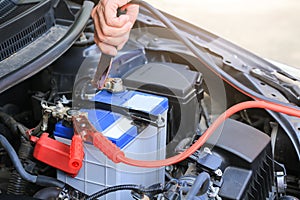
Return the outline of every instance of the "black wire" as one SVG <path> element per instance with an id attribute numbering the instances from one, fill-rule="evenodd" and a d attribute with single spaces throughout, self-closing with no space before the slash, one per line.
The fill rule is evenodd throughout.
<path id="1" fill-rule="evenodd" d="M 0 111 L 0 121 L 6 125 L 12 132 L 14 134 L 17 136 L 19 136 L 18 133 L 20 133 L 22 137 L 23 137 L 27 140 L 29 140 L 25 132 L 25 129 L 27 129 L 24 125 L 18 122 L 11 116 L 5 113 Z"/>
<path id="2" fill-rule="evenodd" d="M 206 126 L 209 127 L 211 124 L 212 123 L 210 117 L 206 106 L 205 105 L 204 100 L 200 100 L 200 106 L 202 110 L 202 114 L 204 118 Z"/>
<path id="3" fill-rule="evenodd" d="M 250 89 L 235 79 L 230 75 L 221 69 L 201 51 L 186 37 L 182 34 L 180 30 L 166 17 L 159 11 L 147 2 L 140 0 L 133 0 L 128 3 L 129 4 L 135 4 L 140 5 L 144 7 L 150 11 L 151 13 L 165 24 L 167 28 L 170 28 L 174 33 L 177 38 L 186 45 L 186 46 L 199 60 L 203 65 L 227 82 L 231 85 L 235 86 L 241 92 L 247 96 L 251 98 L 259 99 L 288 107 L 291 107 L 295 109 L 300 111 L 299 107 L 293 106 L 293 105 L 276 100 L 269 98 Z M 200 69 L 197 70 L 200 71 Z"/>
<path id="4" fill-rule="evenodd" d="M 178 184 L 178 180 L 174 178 L 172 179 L 166 183 L 163 190 L 166 191 L 170 190 L 170 188 L 174 185 Z"/>
<path id="5" fill-rule="evenodd" d="M 9 156 L 14 166 L 17 171 L 21 176 L 24 180 L 29 181 L 27 182 L 35 183 L 37 179 L 37 176 L 32 175 L 26 172 L 17 154 L 14 149 L 5 137 L 1 134 L 0 135 L 0 142 L 3 148 L 5 149 Z"/>
<path id="6" fill-rule="evenodd" d="M 55 178 L 47 176 L 39 175 L 38 174 L 37 179 L 35 183 L 41 186 L 48 187 L 53 187 L 64 188 L 65 185 L 66 184 L 60 181 Z"/>
<path id="7" fill-rule="evenodd" d="M 147 189 L 141 187 L 141 186 L 133 184 L 127 184 L 123 185 L 118 185 L 110 187 L 108 187 L 98 192 L 97 192 L 86 198 L 86 200 L 93 200 L 105 195 L 109 193 L 110 193 L 123 190 L 128 190 L 135 191 L 139 193 L 161 193 L 162 191 L 162 189 L 161 188 Z"/>
<path id="8" fill-rule="evenodd" d="M 110 193 L 122 190 L 138 190 L 139 188 L 139 186 L 137 185 L 130 184 L 128 185 L 119 185 L 106 188 L 100 191 L 95 193 L 87 198 L 85 199 L 87 200 L 91 200 L 96 199 L 109 193 Z"/>
<path id="9" fill-rule="evenodd" d="M 165 174 L 166 178 L 170 180 L 174 179 L 173 178 L 170 173 L 166 171 Z"/>
<path id="10" fill-rule="evenodd" d="M 24 180 L 29 181 L 27 182 L 35 183 L 42 186 L 47 186 L 64 187 L 65 184 L 61 182 L 54 178 L 46 176 L 39 175 L 37 176 L 30 174 L 27 172 L 25 170 L 17 154 L 14 149 L 5 137 L 1 134 L 0 135 L 0 142 L 3 148 L 5 149 L 9 156 L 16 170 Z"/>

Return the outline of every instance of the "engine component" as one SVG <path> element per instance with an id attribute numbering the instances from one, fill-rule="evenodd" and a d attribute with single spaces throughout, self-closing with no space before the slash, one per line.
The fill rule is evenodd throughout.
<path id="1" fill-rule="evenodd" d="M 9 184 L 7 188 L 7 194 L 21 195 L 25 195 L 28 184 L 28 182 L 22 178 L 18 172 L 14 170 L 10 175 Z"/>
<path id="2" fill-rule="evenodd" d="M 22 164 L 19 159 L 18 156 L 13 148 L 9 143 L 5 137 L 0 134 L 0 142 L 3 147 L 7 152 L 10 157 L 13 164 L 17 171 L 23 179 L 29 182 L 39 184 L 37 185 L 46 186 L 53 186 L 62 188 L 64 187 L 64 183 L 61 182 L 54 178 L 41 175 L 37 175 L 37 176 L 31 174 L 25 171 L 25 170 L 22 165 Z"/>
<path id="3" fill-rule="evenodd" d="M 117 92 L 123 92 L 124 90 L 122 79 L 118 78 L 107 78 L 105 82 L 103 90 L 104 89 L 105 89 L 109 91 L 114 93 Z"/>
<path id="4" fill-rule="evenodd" d="M 202 86 L 196 89 L 194 85 L 203 83 L 197 83 L 197 80 L 202 81 L 200 73 L 189 70 L 188 66 L 170 63 L 148 63 L 140 67 L 136 70 L 128 74 L 123 77 L 124 85 L 128 88 L 167 97 L 169 100 L 168 127 L 168 137 L 167 141 L 169 142 L 167 150 L 167 154 L 169 155 L 175 154 L 174 149 L 181 140 L 187 137 L 192 137 L 196 131 L 199 121 L 200 106 L 199 103 L 202 98 L 203 94 Z"/>
<path id="5" fill-rule="evenodd" d="M 130 190 L 134 192 L 139 194 L 139 196 L 143 196 L 144 196 L 145 193 L 151 194 L 152 193 L 160 193 L 164 190 L 161 187 L 161 185 L 157 185 L 160 187 L 152 188 L 148 188 L 146 189 L 142 187 L 139 185 L 127 184 L 129 185 L 119 185 L 106 188 L 92 195 L 85 199 L 87 200 L 91 200 L 95 199 L 100 198 L 100 197 L 110 193 L 113 192 L 124 190 Z M 144 197 L 141 198 L 139 197 L 139 199 L 144 199 Z"/>
<path id="6" fill-rule="evenodd" d="M 35 193 L 33 197 L 39 199 L 57 199 L 57 198 L 61 191 L 62 190 L 56 187 L 47 187 L 49 188 L 44 188 Z"/>
<path id="7" fill-rule="evenodd" d="M 108 152 L 114 155 L 121 155 L 120 157 L 116 156 L 112 160 L 125 163 L 132 166 L 149 167 L 158 167 L 166 165 L 171 165 L 168 170 L 170 174 L 167 173 L 167 179 L 171 181 L 166 184 L 165 190 L 157 196 L 141 193 L 133 188 L 132 196 L 136 199 L 185 199 L 186 196 L 189 199 L 212 199 L 210 200 L 228 199 L 297 199 L 291 196 L 284 195 L 299 195 L 299 175 L 297 166 L 293 162 L 298 160 L 293 154 L 298 155 L 298 144 L 296 131 L 297 127 L 297 120 L 291 119 L 282 120 L 283 116 L 275 112 L 282 112 L 286 114 L 291 114 L 299 117 L 299 109 L 288 105 L 280 106 L 280 103 L 257 93 L 258 90 L 248 87 L 248 82 L 243 84 L 243 78 L 239 80 L 238 76 L 248 75 L 252 75 L 242 71 L 249 69 L 247 65 L 252 66 L 256 65 L 262 68 L 277 70 L 260 59 L 238 49 L 234 46 L 225 43 L 221 40 L 216 40 L 219 42 L 209 42 L 219 38 L 205 33 L 201 30 L 178 21 L 170 16 L 168 16 L 169 20 L 156 11 L 151 10 L 158 19 L 162 19 L 166 26 L 172 29 L 173 28 L 176 35 L 196 57 L 189 54 L 191 59 L 198 59 L 199 64 L 190 68 L 201 70 L 205 76 L 210 75 L 206 70 L 210 70 L 217 73 L 212 75 L 218 76 L 228 83 L 226 90 L 232 92 L 234 97 L 229 105 L 246 100 L 243 98 L 235 98 L 236 95 L 258 100 L 263 100 L 265 101 L 247 102 L 239 104 L 231 108 L 217 119 L 217 123 L 213 123 L 210 127 L 209 119 L 209 113 L 204 110 L 200 110 L 205 106 L 200 106 L 199 103 L 202 98 L 201 74 L 190 70 L 185 66 L 179 64 L 167 63 L 165 62 L 173 62 L 186 63 L 190 59 L 175 58 L 174 53 L 181 48 L 175 49 L 173 45 L 175 41 L 172 36 L 164 38 L 163 34 L 157 34 L 158 41 L 163 38 L 162 43 L 154 42 L 144 45 L 143 42 L 148 43 L 149 33 L 140 32 L 145 38 L 136 38 L 130 42 L 132 50 L 138 48 L 135 54 L 135 58 L 132 57 L 134 51 L 124 53 L 116 63 L 118 67 L 114 69 L 119 76 L 114 76 L 127 79 L 128 88 L 135 88 L 141 91 L 168 97 L 171 103 L 168 115 L 168 125 L 169 130 L 168 135 L 169 148 L 168 155 L 174 154 L 174 147 L 177 146 L 176 153 L 183 153 L 169 159 L 158 161 L 160 155 L 149 159 L 157 161 L 145 161 L 135 156 L 126 155 L 117 146 L 122 147 L 125 151 L 130 148 L 134 148 L 135 153 L 138 151 L 149 151 L 148 146 L 154 145 L 150 147 L 156 150 L 157 145 L 159 139 L 164 140 L 165 132 L 159 130 L 164 130 L 164 124 L 163 119 L 167 119 L 163 115 L 158 115 L 153 118 L 154 115 L 143 112 L 117 104 L 112 105 L 113 100 L 109 99 L 106 103 L 100 102 L 96 102 L 97 99 L 93 98 L 92 103 L 95 103 L 96 108 L 100 104 L 110 108 L 105 111 L 102 110 L 92 113 L 92 119 L 90 119 L 99 130 L 103 130 L 106 135 L 110 129 L 118 126 L 122 128 L 124 120 L 131 123 L 127 123 L 128 127 L 133 127 L 134 132 L 126 132 L 125 128 L 119 131 L 121 137 L 111 134 L 110 139 L 118 146 L 110 145 L 109 149 L 106 140 L 100 140 L 105 137 L 97 137 L 96 143 L 103 153 Z M 26 67 L 18 67 L 28 65 L 30 68 L 35 67 L 41 69 L 50 63 L 67 48 L 65 44 L 71 44 L 72 40 L 68 39 L 56 40 L 60 41 L 64 40 L 65 47 L 59 48 L 50 48 L 52 45 L 46 46 L 45 49 L 49 49 L 49 56 L 41 55 L 35 53 L 40 53 L 40 49 L 35 49 L 32 44 L 43 47 L 45 46 L 38 44 L 51 44 L 46 39 L 53 34 L 62 36 L 62 33 L 58 34 L 58 28 L 66 33 L 68 28 L 66 25 L 70 23 L 77 24 L 70 22 L 73 20 L 65 20 L 60 18 L 61 14 L 71 18 L 81 15 L 84 11 L 76 13 L 80 6 L 75 5 L 68 7 L 64 3 L 69 1 L 58 1 L 52 5 L 50 14 L 59 27 L 54 24 L 47 24 L 56 27 L 56 29 L 50 28 L 51 30 L 41 35 L 36 35 L 33 40 L 39 37 L 39 41 L 28 41 L 30 48 L 24 47 L 22 50 L 26 51 L 25 55 L 31 56 L 32 60 L 23 60 L 24 55 L 17 53 L 0 61 L 3 68 L 11 76 L 10 81 L 2 81 L 3 85 L 2 90 L 6 89 L 13 86 L 27 77 L 37 72 L 37 70 L 31 70 Z M 95 159 L 95 153 L 100 151 L 87 144 L 86 152 L 88 153 L 87 158 L 84 162 L 84 169 L 79 173 L 78 178 L 73 178 L 67 177 L 65 173 L 58 172 L 58 176 L 66 182 L 75 187 L 81 188 L 83 192 L 87 188 L 93 188 L 98 187 L 99 190 L 106 186 L 113 186 L 101 191 L 113 191 L 114 184 L 120 183 L 119 179 L 127 176 L 129 182 L 136 181 L 136 184 L 144 184 L 143 180 L 138 179 L 136 174 L 120 171 L 124 168 L 115 168 L 114 162 L 112 167 L 106 164 L 111 162 L 107 160 L 105 156 L 101 157 L 102 163 Z M 255 129 L 252 129 L 245 125 L 232 120 L 227 120 L 222 131 L 214 129 L 224 122 L 224 120 L 236 113 L 235 117 L 239 115 L 237 112 L 243 109 L 253 108 L 255 107 L 275 111 L 259 117 L 260 122 L 258 126 L 256 122 L 251 123 L 252 114 L 249 113 L 249 119 L 246 120 L 251 126 L 260 128 L 268 133 L 269 121 L 276 121 L 279 127 L 289 123 L 293 123 L 295 131 L 291 129 L 283 127 L 283 130 L 278 131 L 278 138 L 274 137 L 274 142 L 279 143 L 274 146 L 275 158 L 272 157 L 269 138 Z M 63 120 L 56 124 L 54 133 L 59 140 L 68 143 L 72 137 L 73 131 L 71 118 L 66 118 L 62 115 L 73 116 L 65 112 L 55 112 L 58 107 L 45 113 L 43 123 L 35 129 L 39 134 L 32 134 L 36 136 L 41 136 L 40 126 L 42 130 L 46 130 L 51 134 L 57 119 Z M 75 75 L 74 66 L 80 62 L 74 62 L 74 59 L 65 59 L 63 55 L 62 59 L 68 63 L 69 68 L 72 72 L 67 84 L 65 84 L 66 77 L 64 73 L 57 73 L 59 77 L 62 81 L 52 87 L 50 91 L 45 92 L 47 90 L 39 89 L 45 93 L 49 104 L 56 101 L 63 93 L 59 93 L 63 84 L 65 91 L 71 96 L 70 87 Z M 54 174 L 49 174 L 53 177 L 33 176 L 30 170 L 28 171 L 23 162 L 22 163 L 27 173 L 22 170 L 22 166 L 19 165 L 18 159 L 12 158 L 13 163 L 18 170 L 21 176 L 26 178 L 30 177 L 34 179 L 33 184 L 44 185 L 53 185 L 61 187 L 64 185 L 57 181 Z M 83 193 L 73 188 L 62 189 L 59 196 L 63 199 L 81 199 L 85 197 Z M 203 152 L 199 149 L 207 139 L 211 137 L 211 133 L 222 132 L 219 142 L 211 150 L 207 150 L 205 147 Z M 160 23 L 146 14 L 142 13 L 143 20 L 139 21 L 135 26 L 145 28 L 158 26 L 163 28 Z M 149 128 L 154 134 L 155 139 L 151 140 L 146 139 L 151 145 L 140 142 L 138 147 L 133 147 L 137 142 L 143 135 Z M 42 16 L 49 11 L 49 1 L 34 2 L 28 5 L 28 9 L 32 6 L 38 8 L 44 7 L 46 11 L 35 16 Z M 206 126 L 201 122 L 199 126 L 203 125 L 208 131 L 201 135 L 201 131 L 195 130 L 203 127 L 196 127 L 199 123 L 199 114 L 202 113 L 207 122 Z M 154 174 L 145 172 L 143 177 L 149 180 L 153 178 L 163 183 L 163 173 L 154 178 Z M 282 162 L 288 160 L 285 164 L 293 167 L 285 171 L 285 168 L 278 170 L 275 160 Z M 10 6 L 19 7 L 19 4 L 14 6 L 10 0 L 2 0 L 2 3 L 6 5 L 8 1 L 10 13 L 14 13 L 16 10 Z M 40 191 L 46 195 L 55 192 L 49 196 L 56 196 L 57 191 L 48 188 Z M 232 60 L 224 59 L 224 63 L 213 62 L 215 57 L 220 56 L 220 60 L 230 56 L 237 58 Z M 32 106 L 23 106 L 22 98 L 17 98 L 22 100 L 18 103 L 21 107 L 32 111 Z M 17 185 L 22 186 L 23 181 L 20 177 L 12 181 Z M 13 73 L 6 69 L 22 69 L 23 73 Z M 119 90 L 119 85 L 109 85 L 108 83 L 107 88 Z M 209 174 L 209 179 L 207 176 L 201 179 L 196 179 L 198 174 L 205 174 Z M 24 82 L 25 88 L 23 91 L 32 91 L 32 86 L 27 86 Z M 11 126 L 24 133 L 24 127 L 16 126 Z M 240 59 L 243 69 L 240 70 L 237 62 L 232 62 Z M 285 141 L 277 139 L 286 134 L 289 134 Z M 46 147 L 40 157 L 47 157 Z M 141 169 L 129 166 L 128 168 L 141 172 Z M 183 30 L 180 31 L 174 27 L 171 21 Z M 106 198 L 115 199 L 115 194 L 111 194 Z M 215 52 L 214 50 L 220 48 L 224 54 Z M 148 98 L 141 103 L 142 107 L 149 101 Z M 54 140 L 44 140 L 51 146 Z M 6 142 L 0 138 L 6 148 L 9 149 Z M 32 22 L 19 17 L 19 21 Z M 10 157 L 15 156 L 13 152 L 7 152 Z M 66 65 L 59 63 L 59 67 L 64 66 L 60 69 L 66 68 Z M 4 20 L 7 13 L 2 9 Z M 18 93 L 18 97 L 26 97 L 25 93 L 22 95 Z M 65 9 L 61 9 L 59 5 L 63 3 Z M 186 84 L 181 85 L 183 79 L 186 79 Z M 67 35 L 72 37 L 72 31 L 69 31 Z M 193 40 L 197 46 L 195 46 L 188 40 Z M 162 63 L 148 63 L 155 60 Z M 39 83 L 43 78 L 39 77 L 36 81 Z M 123 68 L 124 60 L 125 60 L 127 68 Z M 139 0 L 135 0 L 130 3 L 139 3 Z M 88 108 L 84 110 L 90 114 L 91 112 Z M 12 57 L 16 57 L 18 61 L 13 61 Z M 26 16 L 29 12 L 20 15 L 18 16 Z M 155 168 L 157 175 L 161 172 Z M 93 65 L 85 65 L 86 69 Z M 57 13 L 56 11 L 67 11 L 71 12 L 61 12 Z M 154 72 L 151 78 L 147 76 Z M 7 158 L 6 152 L 2 158 Z M 91 93 L 84 96 L 89 98 Z M 40 113 L 39 105 L 36 110 Z M 196 194 L 199 187 L 201 192 Z M 164 55 L 157 55 L 162 51 Z M 77 53 L 78 57 L 82 57 L 82 55 Z M 123 166 L 123 164 L 117 164 L 116 166 Z M 48 169 L 53 170 L 53 168 L 47 166 Z M 39 196 L 39 198 L 47 198 L 44 196 Z M 39 7 L 33 5 L 45 5 Z M 153 56 L 160 59 L 152 59 Z M 25 139 L 28 135 L 22 135 Z M 90 142 L 94 142 L 94 140 L 86 140 Z M 20 145 L 16 144 L 16 150 Z M 289 155 L 289 159 L 286 159 L 286 155 Z M 72 26 L 71 30 L 77 28 Z M 155 85 L 158 83 L 164 83 L 160 85 Z M 275 163 L 275 167 L 273 167 L 273 160 Z M 19 186 L 21 193 L 23 189 Z M 147 61 L 143 58 L 150 58 Z M 29 74 L 24 72 L 25 71 L 31 72 Z M 124 72 L 128 73 L 123 77 Z M 266 111 L 259 111 L 260 114 Z M 183 138 L 188 138 L 184 141 L 182 141 Z M 117 176 L 124 173 L 124 176 Z M 36 18 L 32 23 L 36 23 Z M 36 51 L 31 51 L 33 47 Z M 63 51 L 58 51 L 58 49 L 63 49 Z M 9 65 L 14 67 L 4 67 Z M 120 150 L 116 153 L 112 151 Z M 54 55 L 53 51 L 58 52 Z M 72 53 L 69 56 L 74 57 Z M 204 78 L 210 79 L 210 76 Z M 33 128 L 36 122 L 33 122 Z M 191 145 L 191 148 L 185 148 Z M 67 150 L 65 154 L 69 155 Z M 19 154 L 20 159 L 23 156 Z M 201 45 L 204 49 L 199 48 Z M 41 116 L 36 119 L 40 120 Z M 45 139 L 42 137 L 41 142 Z M 1 162 L 2 165 L 7 163 Z M 277 197 L 273 196 L 278 193 Z M 234 88 L 237 90 L 229 90 Z M 112 94 L 106 93 L 108 96 Z M 8 96 L 4 94 L 4 98 Z M 107 116 L 111 113 L 111 117 Z M 53 147 L 51 155 L 54 151 Z M 72 13 L 76 14 L 73 17 Z M 198 67 L 203 65 L 203 68 Z M 88 85 L 91 82 L 87 81 Z M 268 117 L 265 120 L 264 116 Z M 13 120 L 13 125 L 16 125 Z M 179 142 L 180 145 L 175 145 Z M 54 4 L 54 11 L 52 8 Z M 26 35 L 25 39 L 29 37 Z M 179 45 L 177 47 L 184 47 Z M 69 101 L 70 104 L 74 102 Z M 162 137 L 155 137 L 159 135 Z M 41 26 L 44 26 L 42 22 Z M 153 38 L 155 41 L 157 38 Z M 196 139 L 200 136 L 200 139 Z M 218 55 L 213 55 L 215 53 Z"/>
<path id="8" fill-rule="evenodd" d="M 43 109 L 43 112 L 47 115 L 51 114 L 53 117 L 61 120 L 63 119 L 69 121 L 73 120 L 72 119 L 72 115 L 70 115 L 68 111 L 71 109 L 68 107 L 64 107 L 64 105 L 60 102 L 59 102 L 54 106 L 48 106 L 46 102 L 42 100 L 41 105 Z M 48 119 L 47 117 L 46 121 Z"/>
<path id="9" fill-rule="evenodd" d="M 270 195 L 273 190 L 274 182 L 274 178 L 272 154 L 270 139 L 267 135 L 258 130 L 234 120 L 228 119 L 221 128 L 217 129 L 215 134 L 220 134 L 220 137 L 217 143 L 213 148 L 213 152 L 215 152 L 223 158 L 222 170 L 224 171 L 222 178 L 223 182 L 219 192 L 220 197 L 227 199 L 261 199 L 272 198 Z"/>
<path id="10" fill-rule="evenodd" d="M 204 172 L 203 172 L 199 174 L 196 179 L 192 186 L 187 195 L 186 200 L 192 200 L 196 198 L 196 196 L 200 196 L 207 193 L 208 190 L 210 185 L 210 177 L 208 173 Z"/>
<path id="11" fill-rule="evenodd" d="M 81 109 L 80 112 L 87 112 L 89 121 L 95 128 L 120 148 L 127 154 L 138 159 L 149 160 L 159 160 L 165 158 L 166 132 L 166 126 L 162 126 L 167 119 L 168 100 L 165 98 L 140 92 L 128 91 L 113 94 L 106 91 L 100 91 L 92 100 L 92 102 L 107 104 L 112 107 L 107 109 L 113 112 L 96 109 Z M 111 161 L 100 151 L 96 147 L 105 148 L 104 143 L 88 133 L 93 130 L 81 120 L 73 119 L 78 121 L 78 125 L 73 122 L 74 126 L 76 132 L 80 130 L 79 134 L 89 142 L 93 143 L 95 146 L 86 143 L 84 147 L 85 156 L 82 168 L 77 176 L 73 178 L 69 177 L 65 173 L 58 171 L 58 179 L 65 182 L 81 192 L 90 195 L 102 189 L 106 186 L 116 185 L 128 183 L 135 184 L 141 184 L 147 186 L 157 183 L 164 183 L 164 168 L 146 169 L 148 168 L 138 168 L 120 164 L 115 164 Z M 106 199 L 131 199 L 130 193 L 126 192 L 108 194 Z M 59 138 L 56 134 L 56 139 L 66 143 L 71 143 L 67 137 L 63 137 L 61 132 Z M 156 116 L 159 121 L 152 121 L 152 116 Z M 139 116 L 139 112 L 150 115 L 148 116 Z M 119 114 L 122 107 L 124 115 Z M 128 114 L 134 109 L 134 113 Z M 116 111 L 114 108 L 120 108 Z M 80 125 L 79 129 L 75 128 Z"/>
<path id="12" fill-rule="evenodd" d="M 29 183 L 28 181 L 24 180 L 20 174 L 15 170 L 11 173 L 10 181 L 9 179 L 9 184 L 7 189 L 7 193 L 10 194 L 20 195 L 24 195 L 26 194 L 26 190 Z M 33 148 L 31 144 L 23 139 L 23 140 L 20 145 L 20 147 L 18 153 L 19 159 L 20 159 L 22 163 L 32 155 Z"/>
<path id="13" fill-rule="evenodd" d="M 275 175 L 275 178 L 277 179 L 275 179 L 277 187 L 277 192 L 280 194 L 284 194 L 286 191 L 287 187 L 286 180 L 286 176 L 285 178 L 286 174 L 282 171 L 276 171 Z M 276 170 L 276 168 L 274 169 Z"/>
<path id="14" fill-rule="evenodd" d="M 203 152 L 199 153 L 197 156 L 197 164 L 200 166 L 197 166 L 203 169 L 206 170 L 213 172 L 217 172 L 218 170 L 221 166 L 222 162 L 222 158 L 219 156 L 214 154 L 206 147 Z M 222 175 L 221 173 L 220 175 Z"/>
<path id="15" fill-rule="evenodd" d="M 78 200 L 85 199 L 86 195 L 75 189 L 70 186 L 67 186 L 61 190 L 56 199 L 59 200 Z"/>
<path id="16" fill-rule="evenodd" d="M 10 132 L 4 130 L 7 130 L 3 127 L 4 132 L 3 134 L 13 145 L 14 146 L 19 140 L 20 136 L 23 136 L 23 138 L 27 138 L 26 133 L 25 135 L 26 127 L 20 123 L 19 123 L 12 117 L 4 112 L 0 112 L 0 122 L 8 128 L 10 129 Z"/>

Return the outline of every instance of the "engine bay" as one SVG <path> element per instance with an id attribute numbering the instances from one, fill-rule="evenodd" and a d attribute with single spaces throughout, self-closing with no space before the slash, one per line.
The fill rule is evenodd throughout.
<path id="1" fill-rule="evenodd" d="M 294 200 L 300 197 L 300 187 L 299 134 L 299 128 L 291 128 L 292 124 L 298 125 L 298 118 L 259 108 L 240 110 L 230 116 L 222 118 L 222 114 L 234 105 L 251 100 L 251 98 L 210 70 L 183 44 L 175 36 L 173 30 L 163 27 L 158 19 L 149 14 L 148 10 L 141 10 L 128 42 L 115 58 L 104 90 L 96 90 L 91 83 L 101 52 L 87 37 L 93 34 L 93 25 L 90 19 L 78 40 L 63 54 L 49 66 L 1 93 L 0 97 L 1 169 L 0 174 L 1 198 L 48 199 L 129 199 L 186 200 L 257 199 L 267 199 Z M 219 41 L 207 37 L 193 36 L 195 27 L 191 27 L 189 33 L 180 33 L 185 37 L 190 38 L 208 60 L 252 90 L 271 98 L 295 105 L 286 95 L 266 82 L 247 73 L 248 67 L 256 67 L 265 62 L 259 60 L 243 59 L 246 53 L 236 56 L 230 52 L 220 53 L 226 49 L 211 48 Z M 184 158 L 179 157 L 206 136 L 206 132 L 221 115 L 221 122 L 199 148 Z M 178 26 L 192 26 L 175 20 L 170 15 L 164 14 Z M 170 164 L 161 164 L 165 158 Z M 240 64 L 247 67 L 239 69 Z"/>

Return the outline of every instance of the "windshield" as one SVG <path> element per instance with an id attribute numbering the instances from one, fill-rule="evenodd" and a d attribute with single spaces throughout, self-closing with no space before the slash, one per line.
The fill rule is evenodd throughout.
<path id="1" fill-rule="evenodd" d="M 300 69 L 300 42 L 299 38 L 300 32 L 299 20 L 300 14 L 300 1 L 296 0 L 268 0 L 264 1 L 254 0 L 250 1 L 230 0 L 177 0 L 146 0 L 151 4 L 160 9 L 177 17 L 185 20 L 219 36 L 264 58 L 276 61 Z"/>

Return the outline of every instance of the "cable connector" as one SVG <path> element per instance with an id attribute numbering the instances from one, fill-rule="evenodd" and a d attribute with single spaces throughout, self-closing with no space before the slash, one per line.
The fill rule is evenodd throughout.
<path id="1" fill-rule="evenodd" d="M 73 135 L 71 146 L 68 145 L 48 137 L 50 135 L 47 133 L 43 133 L 41 137 L 39 138 L 32 136 L 31 141 L 36 141 L 35 149 L 34 150 L 33 155 L 36 159 L 49 165 L 55 168 L 65 172 L 74 178 L 78 173 L 82 165 L 82 161 L 84 156 L 83 147 L 83 143 L 81 137 L 77 135 Z"/>
<path id="2" fill-rule="evenodd" d="M 95 129 L 95 128 L 90 122 L 85 114 L 81 114 L 79 115 L 73 116 L 73 125 L 75 133 L 78 137 L 82 137 L 83 140 L 92 143 L 96 147 L 105 155 L 111 160 L 116 163 L 117 163 L 121 162 L 119 158 L 125 157 L 124 151 L 123 153 L 119 147 L 118 147 L 108 139 L 100 132 Z"/>
<path id="3" fill-rule="evenodd" d="M 96 147 L 111 160 L 115 163 L 119 163 L 121 162 L 120 158 L 125 156 L 124 152 L 112 142 L 104 136 L 103 135 L 98 133 L 99 134 L 95 134 L 93 138 L 93 145 Z"/>
<path id="4" fill-rule="evenodd" d="M 69 158 L 70 158 L 69 162 L 69 166 L 70 166 L 75 169 L 79 169 L 78 170 L 82 167 L 82 161 L 84 157 L 84 150 L 82 138 L 78 135 L 74 135 L 72 138 L 72 142 L 70 146 L 70 153 Z"/>

